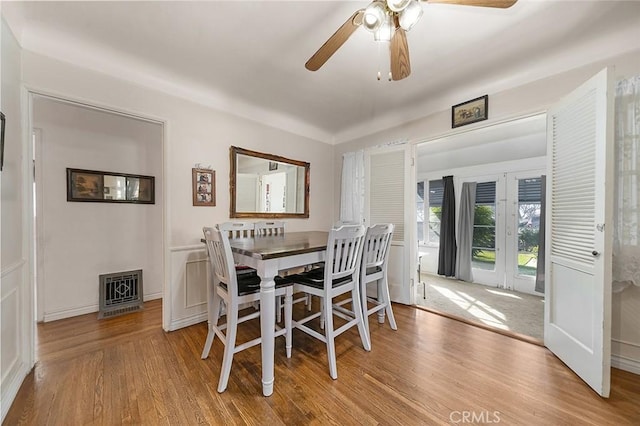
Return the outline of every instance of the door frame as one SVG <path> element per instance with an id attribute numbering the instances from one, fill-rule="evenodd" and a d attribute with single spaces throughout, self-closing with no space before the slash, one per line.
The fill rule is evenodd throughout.
<path id="1" fill-rule="evenodd" d="M 162 130 L 160 141 L 162 153 L 162 174 L 161 178 L 163 183 L 162 228 L 162 273 L 163 287 L 162 296 L 163 300 L 171 300 L 171 288 L 168 280 L 170 263 L 169 241 L 170 229 L 170 203 L 168 175 L 169 141 L 169 123 L 166 119 L 136 112 L 126 110 L 120 107 L 109 106 L 90 100 L 52 93 L 47 90 L 30 86 L 23 86 L 22 96 L 25 114 L 24 129 L 25 155 L 23 159 L 25 170 L 25 175 L 30 183 L 34 178 L 35 166 L 33 159 L 35 154 L 32 136 L 34 129 L 33 109 L 35 97 L 42 97 L 99 111 L 153 123 L 160 125 Z M 29 298 L 35 304 L 36 288 L 37 284 L 35 273 L 37 267 L 35 263 L 36 243 L 37 234 L 33 226 L 29 226 L 26 240 L 29 256 Z M 162 303 L 162 326 L 165 331 L 169 330 L 171 315 L 171 303 Z M 31 359 L 35 360 L 35 330 L 37 322 L 36 315 L 32 315 L 33 332 L 30 338 L 30 345 Z M 34 185 L 25 183 L 23 196 L 28 200 L 34 200 Z M 28 201 L 28 210 L 29 220 L 32 224 L 34 209 L 33 201 Z"/>

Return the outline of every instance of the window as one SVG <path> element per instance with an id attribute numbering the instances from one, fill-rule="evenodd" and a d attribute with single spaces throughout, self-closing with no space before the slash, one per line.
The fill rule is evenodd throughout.
<path id="1" fill-rule="evenodd" d="M 472 248 L 472 264 L 474 268 L 489 270 L 495 270 L 496 259 L 495 240 L 496 231 L 495 227 L 496 221 L 496 181 L 478 183 L 476 189 L 476 196 L 474 218 L 474 226 Z"/>
<path id="2" fill-rule="evenodd" d="M 442 206 L 443 192 L 444 188 L 442 179 L 418 182 L 417 189 L 417 206 L 418 228 L 418 241 L 423 244 L 439 245 L 440 223 Z"/>

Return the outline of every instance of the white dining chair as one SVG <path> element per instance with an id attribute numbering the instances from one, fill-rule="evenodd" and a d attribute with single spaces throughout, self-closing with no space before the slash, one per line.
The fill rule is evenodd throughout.
<path id="1" fill-rule="evenodd" d="M 254 223 L 254 231 L 256 236 L 267 236 L 280 235 L 284 234 L 285 230 L 285 221 L 261 221 Z"/>
<path id="2" fill-rule="evenodd" d="M 360 287 L 361 303 L 364 315 L 364 324 L 368 336 L 370 336 L 368 317 L 374 313 L 378 312 L 378 322 L 382 325 L 385 321 L 385 311 L 389 321 L 391 329 L 398 330 L 393 312 L 390 298 L 388 282 L 388 262 L 394 226 L 393 224 L 379 224 L 368 228 L 364 239 L 363 248 L 363 255 L 360 270 Z M 376 282 L 376 297 L 369 297 L 367 293 L 367 285 L 372 282 Z M 372 305 L 371 309 L 368 305 Z"/>
<path id="3" fill-rule="evenodd" d="M 240 316 L 240 306 L 249 303 L 260 301 L 260 277 L 252 274 L 238 275 L 234 263 L 230 244 L 227 235 L 222 231 L 216 228 L 204 227 L 203 231 L 209 255 L 211 271 L 211 278 L 207 288 L 208 332 L 201 358 L 206 360 L 217 335 L 225 347 L 217 391 L 222 393 L 227 387 L 234 354 L 250 347 L 261 344 L 261 336 L 240 344 L 236 344 L 237 328 L 239 323 L 260 317 L 260 311 L 253 311 L 249 314 Z M 276 283 L 276 297 L 285 295 L 285 320 L 284 329 L 274 324 L 276 330 L 275 336 L 285 336 L 287 357 L 291 357 L 292 335 L 292 285 L 287 282 L 281 281 Z M 219 324 L 220 314 L 220 305 L 223 300 L 226 306 L 226 320 L 224 324 Z"/>
<path id="4" fill-rule="evenodd" d="M 330 377 L 337 380 L 337 368 L 335 346 L 335 338 L 351 327 L 357 326 L 365 350 L 369 351 L 371 347 L 364 325 L 363 313 L 360 304 L 359 286 L 360 266 L 365 228 L 361 225 L 339 227 L 330 231 L 328 239 L 324 267 L 287 277 L 287 279 L 294 282 L 294 291 L 301 291 L 321 298 L 321 311 L 293 321 L 293 326 L 310 335 L 326 343 Z M 333 298 L 350 292 L 353 305 L 353 316 L 345 314 L 343 309 L 333 303 Z M 306 325 L 309 321 L 324 316 L 324 335 Z M 334 330 L 334 315 L 347 321 Z"/>

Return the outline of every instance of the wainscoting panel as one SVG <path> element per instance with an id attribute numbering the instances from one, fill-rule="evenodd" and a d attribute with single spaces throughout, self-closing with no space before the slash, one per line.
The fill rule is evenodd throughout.
<path id="1" fill-rule="evenodd" d="M 171 301 L 165 299 L 165 303 L 171 302 L 171 315 L 169 327 L 169 331 L 175 330 L 205 321 L 207 317 L 206 294 L 206 287 L 208 276 L 208 260 L 205 245 L 195 245 L 193 246 L 174 247 L 170 249 L 170 271 Z"/>
<path id="2" fill-rule="evenodd" d="M 22 382 L 31 368 L 29 343 L 31 338 L 29 331 L 31 325 L 28 321 L 30 312 L 27 298 L 28 282 L 26 270 L 26 262 L 22 260 L 10 266 L 1 272 L 1 292 L 0 296 L 1 324 L 0 383 L 1 393 L 0 397 L 3 420 Z"/>
<path id="3" fill-rule="evenodd" d="M 195 308 L 200 307 L 205 303 L 204 307 L 206 311 L 206 284 L 208 280 L 208 270 L 210 269 L 208 265 L 208 258 L 189 261 L 186 264 L 185 301 L 185 308 Z"/>

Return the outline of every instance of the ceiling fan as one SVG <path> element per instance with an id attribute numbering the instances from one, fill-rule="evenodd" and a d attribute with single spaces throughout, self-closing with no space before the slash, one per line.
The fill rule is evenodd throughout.
<path id="1" fill-rule="evenodd" d="M 404 79 L 410 75 L 411 71 L 406 33 L 412 28 L 422 15 L 422 7 L 419 0 L 375 0 L 368 7 L 356 11 L 313 55 L 304 66 L 311 71 L 316 71 L 342 46 L 358 27 L 363 26 L 374 34 L 375 41 L 390 41 L 390 78 L 395 81 Z M 431 3 L 443 3 L 461 5 L 500 8 L 509 8 L 518 0 L 421 0 Z"/>

